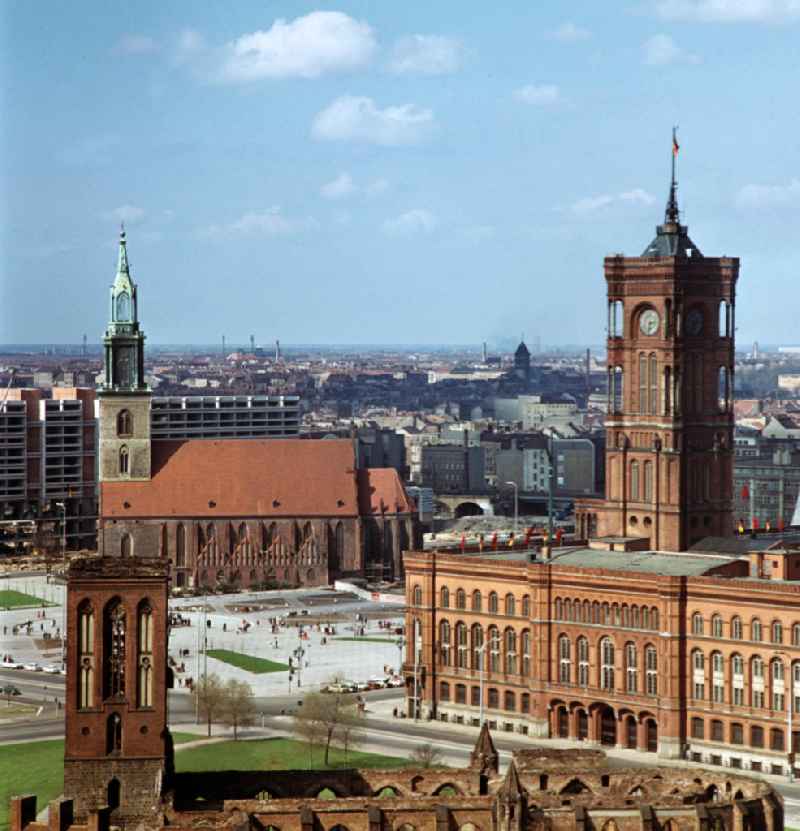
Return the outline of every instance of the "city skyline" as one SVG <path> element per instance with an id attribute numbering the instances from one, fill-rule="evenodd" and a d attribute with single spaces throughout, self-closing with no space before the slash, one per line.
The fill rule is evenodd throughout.
<path id="1" fill-rule="evenodd" d="M 774 103 L 790 92 L 793 46 L 800 15 L 792 4 L 694 1 L 609 10 L 586 4 L 533 10 L 516 3 L 485 18 L 452 3 L 394 8 L 349 2 L 323 9 L 312 3 L 242 4 L 225 12 L 144 4 L 133 11 L 92 6 L 82 17 L 54 8 L 45 18 L 32 6 L 5 9 L 5 99 L 10 118 L 3 134 L 5 184 L 0 341 L 10 343 L 99 341 L 119 222 L 127 223 L 134 277 L 142 287 L 142 316 L 151 345 L 214 342 L 225 332 L 236 343 L 255 332 L 260 343 L 460 345 L 523 332 L 553 346 L 604 341 L 602 257 L 615 250 L 638 256 L 662 218 L 668 185 L 671 126 L 680 124 L 679 202 L 693 238 L 706 256 L 737 255 L 743 260 L 736 333 L 740 345 L 754 340 L 793 341 L 794 321 L 792 298 L 797 257 L 791 246 L 800 196 L 797 177 L 796 112 Z"/>

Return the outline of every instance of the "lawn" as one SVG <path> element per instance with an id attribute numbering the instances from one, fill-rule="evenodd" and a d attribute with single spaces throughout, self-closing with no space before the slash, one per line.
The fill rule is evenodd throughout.
<path id="1" fill-rule="evenodd" d="M 7 831 L 9 819 L 9 801 L 11 796 L 34 793 L 38 796 L 37 809 L 42 810 L 48 802 L 61 794 L 63 787 L 63 762 L 64 744 L 62 739 L 0 746 L 0 831 Z"/>
<path id="2" fill-rule="evenodd" d="M 6 589 L 0 591 L 0 609 L 27 608 L 40 608 L 43 606 L 53 606 L 54 604 L 43 600 L 35 596 L 14 590 Z"/>
<path id="3" fill-rule="evenodd" d="M 241 669 L 257 674 L 262 674 L 289 670 L 288 664 L 273 661 L 229 650 L 219 649 L 209 649 L 207 655 L 211 657 Z"/>
<path id="4" fill-rule="evenodd" d="M 397 643 L 396 639 L 375 637 L 335 637 L 334 640 L 339 641 L 364 642 L 365 643 L 380 643 L 395 644 Z"/>
<path id="5" fill-rule="evenodd" d="M 273 738 L 243 741 L 226 741 L 188 749 L 176 754 L 176 770 L 180 772 L 191 771 L 237 770 L 323 769 L 324 748 L 318 747 L 311 750 L 307 743 L 285 738 Z M 407 766 L 408 761 L 402 758 L 354 751 L 349 751 L 345 759 L 345 752 L 338 748 L 332 748 L 330 754 L 331 768 L 341 767 L 388 768 Z"/>

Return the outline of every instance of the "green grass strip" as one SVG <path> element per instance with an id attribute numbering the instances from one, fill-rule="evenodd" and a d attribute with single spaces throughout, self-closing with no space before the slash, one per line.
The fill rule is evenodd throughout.
<path id="1" fill-rule="evenodd" d="M 0 609 L 10 610 L 16 608 L 41 608 L 45 606 L 52 606 L 57 605 L 32 595 L 10 589 L 0 590 Z"/>
<path id="2" fill-rule="evenodd" d="M 207 651 L 208 656 L 233 666 L 255 674 L 261 674 L 285 671 L 289 669 L 288 664 L 273 661 L 229 650 L 221 649 L 212 649 Z"/>

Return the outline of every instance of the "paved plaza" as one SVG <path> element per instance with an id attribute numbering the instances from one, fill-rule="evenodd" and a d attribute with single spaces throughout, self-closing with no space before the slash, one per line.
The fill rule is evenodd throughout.
<path id="1" fill-rule="evenodd" d="M 171 626 L 169 652 L 175 666 L 176 690 L 190 693 L 185 681 L 206 672 L 249 682 L 257 696 L 293 693 L 299 691 L 317 690 L 335 675 L 357 682 L 392 674 L 400 669 L 402 637 L 398 633 L 403 623 L 403 607 L 364 600 L 352 594 L 325 589 L 257 592 L 174 599 L 170 601 L 171 613 L 189 624 Z M 0 655 L 11 654 L 16 662 L 60 663 L 60 642 L 55 639 L 64 628 L 63 585 L 48 582 L 46 575 L 0 577 L 0 588 L 20 591 L 56 605 L 41 610 L 25 608 L 0 611 Z M 249 672 L 202 654 L 202 632 L 206 633 L 208 650 L 224 649 L 284 664 L 302 665 L 290 681 L 288 670 L 259 674 Z M 363 640 L 352 640 L 356 631 Z"/>

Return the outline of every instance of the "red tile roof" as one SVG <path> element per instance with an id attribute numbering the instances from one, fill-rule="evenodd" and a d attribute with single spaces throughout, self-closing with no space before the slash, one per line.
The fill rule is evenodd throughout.
<path id="1" fill-rule="evenodd" d="M 106 518 L 187 517 L 357 516 L 359 512 L 354 449 L 350 439 L 310 440 L 297 439 L 241 440 L 217 440 L 153 441 L 152 446 L 152 479 L 144 482 L 107 482 L 101 484 L 101 517 Z"/>
<path id="2" fill-rule="evenodd" d="M 373 468 L 358 470 L 358 484 L 360 512 L 362 516 L 385 513 L 411 513 L 416 509 L 406 493 L 398 474 L 394 468 Z"/>

